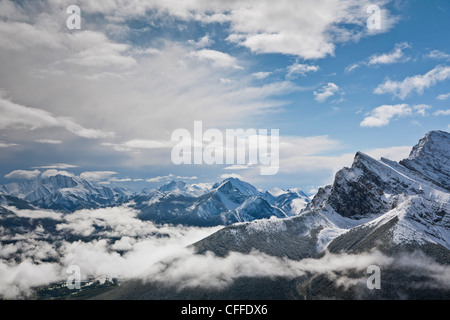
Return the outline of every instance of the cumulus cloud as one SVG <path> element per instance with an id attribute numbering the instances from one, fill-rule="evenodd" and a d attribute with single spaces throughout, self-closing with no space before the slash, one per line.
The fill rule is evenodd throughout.
<path id="1" fill-rule="evenodd" d="M 5 175 L 5 178 L 10 179 L 30 179 L 37 178 L 40 174 L 41 172 L 38 170 L 32 170 L 34 171 L 26 170 L 15 170 Z"/>
<path id="2" fill-rule="evenodd" d="M 196 41 L 192 40 L 187 40 L 188 44 L 192 45 L 195 47 L 199 48 L 203 48 L 208 47 L 214 43 L 214 40 L 210 38 L 210 37 L 208 34 L 200 38 Z"/>
<path id="3" fill-rule="evenodd" d="M 361 66 L 368 66 L 385 65 L 402 62 L 405 62 L 409 60 L 409 57 L 405 57 L 404 50 L 411 47 L 407 42 L 403 42 L 395 45 L 394 49 L 387 53 L 375 54 L 364 60 L 363 61 L 354 63 L 345 68 L 345 72 L 349 73 L 350 72 Z"/>
<path id="4" fill-rule="evenodd" d="M 305 76 L 307 73 L 312 72 L 316 72 L 321 68 L 319 67 L 320 66 L 297 63 L 295 63 L 287 67 L 288 72 L 287 74 L 287 78 L 293 78 L 297 76 L 298 75 Z"/>
<path id="5" fill-rule="evenodd" d="M 397 117 L 401 117 L 408 116 L 412 114 L 412 109 L 406 104 L 400 104 L 396 105 L 383 105 L 376 108 L 371 111 L 369 115 L 365 118 L 363 120 L 360 124 L 360 126 L 365 127 L 380 127 L 385 126 L 389 124 L 391 120 Z"/>
<path id="6" fill-rule="evenodd" d="M 444 81 L 450 78 L 450 67 L 446 66 L 436 66 L 435 68 L 422 75 L 417 75 L 408 77 L 401 81 L 394 81 L 387 79 L 374 90 L 374 93 L 379 95 L 389 93 L 393 94 L 394 97 L 397 97 L 403 100 L 409 95 L 414 92 L 421 94 L 425 91 L 424 90 L 435 85 L 436 83 Z"/>
<path id="7" fill-rule="evenodd" d="M 197 58 L 200 61 L 204 61 L 211 62 L 214 67 L 223 68 L 232 68 L 239 69 L 243 68 L 239 66 L 235 58 L 226 53 L 214 50 L 206 49 L 202 49 L 202 50 L 191 52 L 189 56 Z"/>
<path id="8" fill-rule="evenodd" d="M 339 92 L 339 88 L 336 84 L 332 83 L 329 83 L 316 91 L 314 91 L 315 100 L 320 103 L 321 103 L 325 102 L 328 98 L 334 95 Z"/>
<path id="9" fill-rule="evenodd" d="M 405 42 L 397 44 L 396 44 L 394 49 L 391 52 L 382 54 L 376 54 L 370 57 L 367 62 L 367 65 L 372 66 L 370 65 L 385 64 L 390 64 L 397 63 L 401 61 L 406 61 L 409 59 L 404 57 L 404 53 L 403 50 L 407 48 L 411 48 L 409 44 Z"/>
<path id="10" fill-rule="evenodd" d="M 86 12 L 106 15 L 109 19 L 117 21 L 123 20 L 127 16 L 142 16 L 149 10 L 159 12 L 162 17 L 168 16 L 187 21 L 199 21 L 204 24 L 217 23 L 228 23 L 230 27 L 228 40 L 248 48 L 252 51 L 258 53 L 279 53 L 297 56 L 307 59 L 315 59 L 334 54 L 335 43 L 349 41 L 357 41 L 363 37 L 390 30 L 398 19 L 385 9 L 381 10 L 383 22 L 383 28 L 379 30 L 369 30 L 366 26 L 367 15 L 365 10 L 371 3 L 367 1 L 305 1 L 295 2 L 284 0 L 275 4 L 271 1 L 258 1 L 246 0 L 237 2 L 209 1 L 191 1 L 180 4 L 169 1 L 157 1 L 145 2 L 130 0 L 121 2 L 119 11 L 119 3 L 110 1 L 102 5 L 95 5 L 88 1 L 81 1 L 81 5 Z M 377 4 L 381 6 L 390 1 L 382 1 Z"/>

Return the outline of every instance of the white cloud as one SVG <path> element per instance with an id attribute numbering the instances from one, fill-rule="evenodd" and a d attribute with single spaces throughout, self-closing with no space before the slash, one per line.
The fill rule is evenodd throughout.
<path id="1" fill-rule="evenodd" d="M 259 1 L 250 0 L 234 1 L 222 1 L 218 0 L 204 1 L 185 1 L 181 3 L 173 1 L 120 1 L 103 1 L 104 4 L 94 4 L 90 1 L 83 0 L 80 4 L 86 12 L 105 14 L 109 20 L 122 21 L 125 17 L 136 16 L 143 16 L 147 10 L 157 11 L 163 17 L 168 16 L 187 21 L 196 20 L 205 24 L 214 23 L 230 23 L 230 33 L 228 40 L 244 46 L 257 53 L 279 53 L 292 55 L 308 59 L 315 59 L 334 54 L 335 42 L 356 41 L 363 37 L 389 31 L 397 21 L 383 5 L 390 1 L 385 0 L 377 3 L 382 7 L 381 11 L 383 24 L 383 28 L 379 30 L 369 30 L 366 26 L 367 14 L 365 8 L 372 3 L 368 1 L 335 1 L 331 0 L 313 1 L 297 1 L 281 0 L 276 3 L 267 0 Z"/>
<path id="2" fill-rule="evenodd" d="M 450 98 L 450 93 L 446 93 L 448 94 L 441 94 L 436 97 L 436 99 L 441 100 L 448 100 L 446 99 Z"/>
<path id="3" fill-rule="evenodd" d="M 2 50 L 0 65 L 0 87 L 6 87 L 12 101 L 25 108 L 12 108 L 15 116 L 7 122 L 3 116 L 0 120 L 0 129 L 19 127 L 23 129 L 64 128 L 84 138 L 114 138 L 113 130 L 120 141 L 108 140 L 109 145 L 117 150 L 130 151 L 150 150 L 149 144 L 143 148 L 137 148 L 127 141 L 140 140 L 167 141 L 169 133 L 177 128 L 185 127 L 200 118 L 212 127 L 247 124 L 254 120 L 254 115 L 276 111 L 289 102 L 270 98 L 297 89 L 294 84 L 286 82 L 270 83 L 263 86 L 251 87 L 250 77 L 233 77 L 233 72 L 239 72 L 240 61 L 228 54 L 215 50 L 194 50 L 191 44 L 158 39 L 147 48 L 139 49 L 132 47 L 127 39 L 129 33 L 119 36 L 108 31 L 107 24 L 142 14 L 147 10 L 160 11 L 162 19 L 180 15 L 187 19 L 205 18 L 203 5 L 209 7 L 210 3 L 185 3 L 176 5 L 165 2 L 142 2 L 138 7 L 130 1 L 123 1 L 121 5 L 114 1 L 107 1 L 97 5 L 81 0 L 80 5 L 85 13 L 99 14 L 100 21 L 84 18 L 86 29 L 75 32 L 67 32 L 61 20 L 61 3 L 50 2 L 46 11 L 42 13 L 34 2 L 23 13 L 23 23 L 54 43 L 50 50 L 45 41 L 39 41 L 42 45 L 28 41 L 31 49 L 22 47 L 21 41 L 14 45 L 18 48 Z M 16 13 L 7 14 L 12 18 L 20 16 L 21 6 L 16 3 L 10 3 Z M 2 34 L 0 28 L 0 38 L 6 41 L 16 41 L 9 33 Z M 217 2 L 211 5 L 216 12 L 229 5 Z M 47 132 L 57 130 L 46 130 L 48 140 L 65 140 L 59 135 L 50 137 Z M 234 81 L 224 86 L 219 79 L 231 79 Z M 210 38 L 201 38 L 201 44 L 205 46 Z M 137 151 L 130 156 L 138 162 Z M 94 31 L 89 31 L 88 26 L 96 27 Z M 211 65 L 225 66 L 211 69 Z M 101 20 L 103 15 L 107 16 L 106 21 Z M 121 39 L 121 43 L 110 39 Z"/>
<path id="4" fill-rule="evenodd" d="M 196 176 L 176 176 L 177 179 L 188 180 L 196 180 L 199 178 Z"/>
<path id="5" fill-rule="evenodd" d="M 288 71 L 287 76 L 288 78 L 292 78 L 296 76 L 297 75 L 305 76 L 306 74 L 307 73 L 312 72 L 316 72 L 320 69 L 318 66 L 314 65 L 310 65 L 298 63 L 295 63 L 287 67 Z"/>
<path id="6" fill-rule="evenodd" d="M 188 44 L 192 45 L 198 48 L 203 48 L 211 46 L 214 42 L 209 36 L 210 35 L 205 35 L 196 41 L 192 40 L 188 40 Z"/>
<path id="7" fill-rule="evenodd" d="M 376 108 L 371 111 L 369 115 L 365 118 L 363 120 L 360 124 L 360 126 L 365 127 L 380 127 L 388 125 L 393 118 L 407 116 L 412 115 L 412 109 L 406 104 L 398 104 L 396 105 L 383 105 Z"/>
<path id="8" fill-rule="evenodd" d="M 172 174 L 168 174 L 170 175 L 162 176 L 153 177 L 145 180 L 148 182 L 152 182 L 151 183 L 155 182 L 159 182 L 168 180 L 169 179 L 173 179 L 174 175 Z"/>
<path id="9" fill-rule="evenodd" d="M 63 142 L 64 141 L 53 139 L 39 139 L 35 140 L 35 141 L 42 144 L 54 144 L 52 145 L 62 144 Z"/>
<path id="10" fill-rule="evenodd" d="M 121 69 L 125 69 L 136 66 L 138 62 L 132 57 L 124 54 L 130 49 L 129 45 L 111 42 L 104 34 L 87 30 L 70 34 L 67 40 L 72 48 L 76 48 L 76 54 L 62 61 L 65 63 L 84 67 L 105 68 L 112 68 L 117 67 Z"/>
<path id="11" fill-rule="evenodd" d="M 75 165 L 62 163 L 56 163 L 58 164 L 53 164 L 41 166 L 34 167 L 32 168 L 41 169 L 67 169 L 76 168 L 79 166 Z"/>
<path id="12" fill-rule="evenodd" d="M 100 130 L 86 128 L 67 117 L 58 117 L 47 111 L 40 109 L 28 107 L 14 103 L 0 96 L 0 112 L 2 116 L 0 119 L 0 129 L 20 129 L 35 130 L 40 128 L 55 127 L 61 127 L 83 138 L 94 139 L 103 138 L 112 136 L 112 133 L 107 133 Z"/>
<path id="13" fill-rule="evenodd" d="M 118 174 L 117 172 L 111 171 L 91 171 L 87 172 L 84 172 L 80 174 L 80 178 L 89 181 L 98 181 L 105 180 L 109 178 L 114 175 Z"/>
<path id="14" fill-rule="evenodd" d="M 119 144 L 113 143 L 101 143 L 105 146 L 112 147 L 116 151 L 122 152 L 126 152 L 134 150 L 151 149 L 160 149 L 169 148 L 173 147 L 173 143 L 169 141 L 146 140 L 144 139 L 133 139 Z"/>
<path id="15" fill-rule="evenodd" d="M 234 173 L 230 173 L 232 174 L 223 174 L 219 177 L 222 179 L 232 178 L 236 178 L 241 180 L 245 180 L 241 175 Z"/>
<path id="16" fill-rule="evenodd" d="M 442 115 L 447 116 L 445 115 L 450 115 L 450 109 L 446 109 L 448 110 L 438 110 L 433 113 L 434 116 L 438 116 Z"/>
<path id="17" fill-rule="evenodd" d="M 18 145 L 14 143 L 7 143 L 0 140 L 0 148 L 5 148 L 9 147 L 16 146 Z"/>
<path id="18" fill-rule="evenodd" d="M 248 165 L 244 165 L 237 164 L 229 166 L 228 166 L 222 169 L 227 170 L 245 170 L 250 168 L 252 166 Z"/>
<path id="19" fill-rule="evenodd" d="M 15 207 L 9 206 L 5 207 L 19 217 L 31 219 L 46 219 L 46 218 L 58 221 L 62 221 L 63 219 L 63 215 L 62 213 L 50 210 L 38 209 L 20 209 L 20 210 Z"/>
<path id="20" fill-rule="evenodd" d="M 422 115 L 420 116 L 425 116 L 427 115 L 426 110 L 428 110 L 432 108 L 430 105 L 422 104 L 418 105 L 413 106 L 414 110 L 417 110 L 417 114 Z"/>
<path id="21" fill-rule="evenodd" d="M 384 158 L 395 161 L 399 161 L 407 158 L 409 155 L 411 151 L 412 147 L 410 146 L 393 146 L 395 147 L 379 148 L 364 150 L 363 152 L 368 155 L 375 159 L 380 160 L 378 159 Z"/>
<path id="22" fill-rule="evenodd" d="M 60 266 L 55 264 L 46 262 L 37 264 L 31 259 L 28 259 L 17 264 L 6 263 L 4 260 L 0 260 L 0 273 L 2 276 L 0 279 L 0 293 L 7 299 L 16 299 L 25 294 L 30 294 L 30 288 L 48 284 L 56 281 L 61 280 L 61 273 Z"/>
<path id="23" fill-rule="evenodd" d="M 438 66 L 423 75 L 417 75 L 405 78 L 403 81 L 393 81 L 389 79 L 385 80 L 384 83 L 380 84 L 374 91 L 375 94 L 380 94 L 391 93 L 395 96 L 403 100 L 412 92 L 416 92 L 421 95 L 425 89 L 435 85 L 437 82 L 441 82 L 447 80 L 450 76 L 450 67 L 446 66 Z"/>
<path id="24" fill-rule="evenodd" d="M 316 91 L 314 91 L 315 100 L 320 103 L 321 103 L 325 102 L 328 98 L 334 95 L 338 92 L 339 92 L 339 88 L 336 84 L 332 83 L 329 83 Z"/>
<path id="25" fill-rule="evenodd" d="M 10 179 L 30 179 L 37 178 L 40 174 L 41 172 L 38 170 L 28 171 L 30 170 L 15 170 L 5 175 L 5 178 Z"/>
<path id="26" fill-rule="evenodd" d="M 53 176 L 60 175 L 71 177 L 75 176 L 74 175 L 74 174 L 63 170 L 49 169 L 42 173 L 41 177 L 44 178 L 48 178 Z"/>
<path id="27" fill-rule="evenodd" d="M 424 56 L 427 58 L 439 60 L 450 60 L 450 54 L 448 54 L 439 50 L 432 50 Z"/>
<path id="28" fill-rule="evenodd" d="M 251 75 L 257 79 L 261 80 L 266 78 L 271 74 L 273 73 L 271 72 L 256 72 Z"/>
<path id="29" fill-rule="evenodd" d="M 359 67 L 360 67 L 361 63 L 357 62 L 359 63 L 355 63 L 350 65 L 345 68 L 345 72 L 348 73 L 354 70 Z"/>
<path id="30" fill-rule="evenodd" d="M 339 2 L 333 1 L 304 1 L 300 2 L 283 0 L 275 4 L 271 1 L 248 1 L 244 4 L 240 3 L 234 6 L 227 15 L 231 25 L 231 33 L 228 40 L 246 47 L 257 53 L 280 53 L 297 56 L 307 59 L 319 59 L 334 54 L 335 43 L 353 40 L 357 40 L 363 36 L 369 35 L 370 31 L 364 27 L 367 18 L 364 9 L 370 3 L 366 2 L 344 1 Z M 385 24 L 383 32 L 387 31 L 392 25 L 393 19 L 384 11 Z M 353 28 L 351 29 L 342 26 L 346 24 L 351 24 Z"/>
<path id="31" fill-rule="evenodd" d="M 235 58 L 226 53 L 214 50 L 206 49 L 202 49 L 202 50 L 191 52 L 189 56 L 194 57 L 200 61 L 211 62 L 214 67 L 223 68 L 232 68 L 239 69 L 243 68 L 239 66 Z"/>
<path id="32" fill-rule="evenodd" d="M 405 61 L 409 60 L 406 57 L 405 59 L 403 50 L 407 48 L 411 48 L 409 44 L 405 42 L 397 44 L 396 44 L 394 49 L 391 52 L 382 54 L 377 54 L 370 57 L 367 62 L 367 65 L 372 66 L 370 65 L 385 64 L 391 64 Z"/>
<path id="33" fill-rule="evenodd" d="M 168 174 L 170 175 L 153 177 L 145 180 L 148 182 L 154 183 L 158 182 L 167 181 L 175 179 L 188 180 L 195 180 L 199 178 L 196 176 L 176 176 L 173 174 Z"/>
<path id="34" fill-rule="evenodd" d="M 394 64 L 392 63 L 404 62 L 409 60 L 409 58 L 404 56 L 403 50 L 410 47 L 409 43 L 404 42 L 396 44 L 393 50 L 388 53 L 379 54 L 375 54 L 371 56 L 363 61 L 354 63 L 350 65 L 345 68 L 345 72 L 348 73 L 363 65 L 368 66 L 381 65 Z"/>

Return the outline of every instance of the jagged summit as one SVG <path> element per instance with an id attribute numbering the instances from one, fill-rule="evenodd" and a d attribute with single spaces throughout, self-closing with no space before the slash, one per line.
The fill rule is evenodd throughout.
<path id="1" fill-rule="evenodd" d="M 410 169 L 422 174 L 448 190 L 450 190 L 450 133 L 442 131 L 430 131 L 414 146 L 408 158 L 401 161 L 399 163 Z"/>
<path id="2" fill-rule="evenodd" d="M 158 190 L 163 192 L 170 191 L 178 190 L 182 190 L 186 188 L 186 183 L 183 181 L 175 181 L 173 180 L 168 183 L 158 188 Z"/>
<path id="3" fill-rule="evenodd" d="M 225 178 L 222 182 L 214 184 L 213 187 L 219 190 L 227 190 L 236 189 L 243 194 L 256 196 L 261 195 L 261 192 L 259 191 L 252 185 L 251 184 L 234 177 Z"/>

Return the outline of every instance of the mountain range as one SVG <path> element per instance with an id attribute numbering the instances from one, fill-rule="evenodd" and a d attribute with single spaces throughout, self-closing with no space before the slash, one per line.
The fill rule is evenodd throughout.
<path id="1" fill-rule="evenodd" d="M 37 208 L 54 210 L 65 213 L 71 213 L 77 210 L 116 206 L 126 203 L 140 212 L 139 218 L 143 220 L 150 220 L 159 223 L 167 223 L 200 226 L 229 225 L 236 222 L 251 221 L 256 219 L 269 218 L 273 216 L 283 218 L 297 214 L 310 200 L 303 192 L 296 190 L 279 191 L 276 197 L 269 192 L 258 191 L 253 185 L 236 178 L 228 178 L 221 182 L 215 184 L 211 187 L 186 184 L 184 181 L 172 181 L 158 188 L 137 193 L 133 193 L 123 188 L 96 185 L 78 177 L 71 177 L 58 174 L 47 178 L 38 178 L 22 182 L 0 185 L 0 204 L 32 209 Z"/>
<path id="2" fill-rule="evenodd" d="M 311 199 L 298 189 L 263 191 L 237 178 L 228 178 L 213 185 L 189 185 L 182 181 L 172 181 L 158 188 L 135 194 L 123 189 L 94 184 L 77 177 L 59 175 L 0 186 L 0 233 L 9 238 L 4 244 L 9 245 L 31 234 L 44 241 L 96 242 L 106 234 L 107 228 L 99 215 L 92 217 L 93 225 L 85 231 L 79 217 L 91 213 L 80 209 L 113 208 L 123 206 L 131 208 L 141 222 L 190 226 L 225 226 L 189 246 L 195 256 L 218 259 L 220 265 L 230 257 L 258 256 L 262 264 L 264 256 L 285 263 L 303 263 L 310 265 L 319 262 L 318 269 L 333 265 L 333 258 L 343 256 L 345 261 L 358 261 L 356 257 L 376 257 L 382 266 L 382 290 L 368 290 L 363 279 L 367 276 L 363 270 L 350 264 L 332 273 L 311 270 L 298 276 L 274 276 L 256 272 L 257 276 L 220 275 L 226 278 L 236 278 L 230 285 L 221 288 L 183 287 L 146 279 L 131 280 L 104 294 L 94 297 L 98 299 L 331 299 L 450 299 L 450 134 L 443 131 L 430 131 L 412 149 L 408 157 L 398 162 L 383 158 L 377 160 L 361 152 L 356 153 L 351 167 L 344 167 L 336 173 L 332 184 L 322 187 Z M 169 270 L 178 261 L 168 259 L 161 262 L 161 270 Z M 347 287 L 341 283 L 353 283 Z M 38 209 L 52 209 L 42 212 Z"/>
<path id="3" fill-rule="evenodd" d="M 232 224 L 201 240 L 192 245 L 198 255 L 212 254 L 224 258 L 233 253 L 250 254 L 255 251 L 275 257 L 300 261 L 304 259 L 320 259 L 329 254 L 358 254 L 378 252 L 394 260 L 383 269 L 383 284 L 388 290 L 366 290 L 362 284 L 349 289 L 335 284 L 322 273 L 290 279 L 269 277 L 241 278 L 225 289 L 219 290 L 207 290 L 199 288 L 186 288 L 182 290 L 154 282 L 131 281 L 99 298 L 152 299 L 165 298 L 260 299 L 306 299 L 329 298 L 450 299 L 449 271 L 450 252 L 450 134 L 442 131 L 430 131 L 413 148 L 408 158 L 398 162 L 385 159 L 376 160 L 361 152 L 356 153 L 352 166 L 344 168 L 337 172 L 333 183 L 320 189 L 314 197 L 299 214 L 281 219 L 260 219 Z M 424 267 L 437 263 L 443 270 L 442 287 L 430 285 L 435 277 L 432 273 L 420 272 Z M 404 263 L 406 257 L 414 257 L 414 263 Z M 361 272 L 355 270 L 353 276 L 362 276 Z M 220 187 L 207 199 L 219 192 Z"/>

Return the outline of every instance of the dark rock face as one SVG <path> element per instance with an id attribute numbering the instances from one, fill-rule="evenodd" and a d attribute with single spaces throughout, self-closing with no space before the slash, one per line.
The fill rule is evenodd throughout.
<path id="1" fill-rule="evenodd" d="M 345 217 L 353 217 L 355 218 L 362 217 L 368 214 L 381 213 L 386 212 L 389 208 L 388 204 L 382 199 L 384 183 L 377 175 L 366 166 L 365 162 L 373 160 L 361 153 L 357 153 L 353 165 L 351 169 L 344 168 L 336 174 L 328 200 L 328 202 L 336 212 Z"/>

